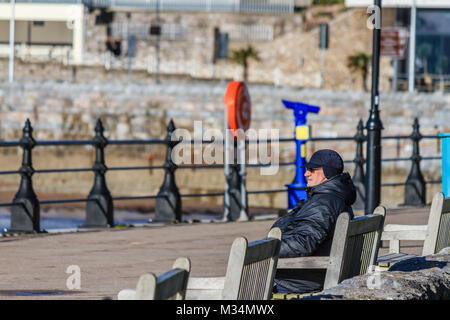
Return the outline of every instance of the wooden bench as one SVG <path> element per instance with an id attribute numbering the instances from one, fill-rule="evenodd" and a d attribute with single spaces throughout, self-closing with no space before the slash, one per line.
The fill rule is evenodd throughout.
<path id="1" fill-rule="evenodd" d="M 337 220 L 330 253 L 330 256 L 314 256 L 291 258 L 279 258 L 277 269 L 326 269 L 326 274 L 323 290 L 337 285 L 342 281 L 349 278 L 367 273 L 375 263 L 378 252 L 381 234 L 383 228 L 386 211 L 384 207 L 380 206 L 375 209 L 373 214 L 351 219 L 349 213 L 345 212 L 341 213 Z M 274 294 L 274 298 L 283 298 L 286 294 Z"/>
<path id="2" fill-rule="evenodd" d="M 136 290 L 128 289 L 121 290 L 118 295 L 118 300 L 184 300 L 190 271 L 190 259 L 183 257 L 176 260 L 171 270 L 158 276 L 152 273 L 144 273 L 139 279 L 136 288 Z"/>
<path id="3" fill-rule="evenodd" d="M 400 252 L 400 240 L 425 240 L 426 236 L 427 229 L 427 225 L 408 225 L 390 224 L 385 226 L 382 234 L 381 241 L 389 241 L 389 253 L 394 254 Z"/>
<path id="4" fill-rule="evenodd" d="M 281 232 L 279 228 L 272 228 L 266 238 L 248 243 L 246 237 L 239 237 L 234 240 L 231 248 L 225 277 L 212 277 L 198 278 L 190 277 L 188 284 L 186 296 L 186 300 L 268 300 L 271 296 L 275 272 L 280 248 L 281 238 Z"/>
<path id="5" fill-rule="evenodd" d="M 382 240 L 396 241 L 394 245 L 390 244 L 391 253 L 379 256 L 377 262 L 378 270 L 386 270 L 391 266 L 399 261 L 413 257 L 416 257 L 416 255 L 401 253 L 399 240 L 424 240 L 424 244 L 422 252 L 422 256 L 434 254 L 446 247 L 450 246 L 450 198 L 444 198 L 443 192 L 437 192 L 433 198 L 427 225 L 423 226 L 403 225 L 387 225 L 383 231 Z"/>

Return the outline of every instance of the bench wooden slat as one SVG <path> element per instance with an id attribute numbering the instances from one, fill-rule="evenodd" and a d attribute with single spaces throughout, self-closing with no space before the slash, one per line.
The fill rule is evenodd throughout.
<path id="1" fill-rule="evenodd" d="M 400 240 L 425 240 L 426 235 L 427 231 L 427 225 L 406 225 L 390 224 L 385 226 L 382 235 L 381 240 L 385 241 Z"/>
<path id="2" fill-rule="evenodd" d="M 225 277 L 190 277 L 188 281 L 187 289 L 186 294 L 186 300 L 218 300 L 222 299 L 222 291 L 224 287 Z"/>
<path id="3" fill-rule="evenodd" d="M 393 254 L 388 254 L 378 257 L 377 261 L 377 265 L 381 267 L 389 267 L 396 263 L 401 261 L 404 260 L 412 258 L 417 257 L 417 255 L 401 253 L 397 253 Z"/>
<path id="4" fill-rule="evenodd" d="M 403 253 L 387 253 L 389 254 L 382 255 L 378 257 L 377 261 L 382 261 L 387 260 L 394 259 L 400 256 L 404 256 L 407 254 Z"/>
<path id="5" fill-rule="evenodd" d="M 221 290 L 223 289 L 225 280 L 225 277 L 190 277 L 188 281 L 187 289 L 189 290 L 198 289 L 204 289 Z"/>
<path id="6" fill-rule="evenodd" d="M 245 237 L 239 237 L 234 240 L 231 248 L 225 277 L 218 277 L 190 278 L 187 286 L 186 299 L 220 300 L 224 299 L 231 300 L 262 300 L 270 298 L 272 290 L 274 277 L 280 248 L 281 236 L 281 231 L 278 227 L 270 230 L 267 238 L 255 241 L 249 243 Z"/>
<path id="7" fill-rule="evenodd" d="M 412 257 L 416 257 L 417 255 L 401 253 L 397 253 L 393 254 L 389 254 L 380 256 L 377 260 L 378 262 L 397 261 L 403 260 L 403 259 Z"/>
<path id="8" fill-rule="evenodd" d="M 374 210 L 374 214 L 368 215 L 351 220 L 349 215 L 342 214 L 338 217 L 330 255 L 330 260 L 325 279 L 324 289 L 334 286 L 346 279 L 368 272 L 370 266 L 375 264 L 385 217 L 386 211 L 385 207 L 379 206 Z"/>
<path id="9" fill-rule="evenodd" d="M 329 257 L 314 257 L 316 256 L 293 258 L 283 258 L 278 260 L 277 269 L 326 269 L 326 274 L 324 288 L 325 289 L 335 286 L 343 280 L 357 275 L 366 273 L 371 265 L 374 265 L 377 256 L 386 210 L 384 207 L 380 206 L 375 209 L 374 214 L 356 218 L 352 220 L 347 212 L 341 213 L 337 219 L 336 226 L 332 242 L 331 252 Z"/>
<path id="10" fill-rule="evenodd" d="M 144 273 L 139 279 L 135 290 L 131 289 L 125 289 L 120 291 L 118 295 L 118 300 L 167 300 L 171 299 L 182 300 L 185 298 L 186 291 L 190 270 L 190 258 L 182 257 L 176 259 L 172 269 L 164 273 L 157 277 L 154 273 Z"/>
<path id="11" fill-rule="evenodd" d="M 436 240 L 435 253 L 439 252 L 441 250 L 446 247 L 450 246 L 450 213 L 443 213 L 441 217 L 441 220 L 438 233 L 438 236 Z"/>
<path id="12" fill-rule="evenodd" d="M 244 264 L 250 264 L 261 260 L 270 258 L 272 255 L 273 250 L 274 250 L 277 245 L 277 243 L 273 241 L 272 241 L 268 238 L 264 239 L 255 241 L 250 244 L 253 248 L 253 249 L 249 251 L 245 258 Z"/>
<path id="13" fill-rule="evenodd" d="M 207 290 L 187 290 L 185 299 L 188 300 L 221 300 L 222 298 L 222 291 L 224 290 L 209 289 Z"/>
<path id="14" fill-rule="evenodd" d="M 438 253 L 444 247 L 450 246 L 450 198 L 445 198 L 443 192 L 439 192 L 434 195 L 431 206 L 427 225 L 389 225 L 385 226 L 381 239 L 389 241 L 389 246 L 390 252 L 400 253 L 400 240 L 423 240 L 424 242 L 422 253 L 422 256 Z"/>
<path id="15" fill-rule="evenodd" d="M 290 269 L 294 268 L 307 269 L 327 269 L 329 262 L 329 256 L 312 256 L 308 257 L 286 258 L 278 259 L 277 269 Z"/>
<path id="16" fill-rule="evenodd" d="M 186 285 L 185 280 L 187 284 L 188 273 L 184 270 L 178 269 L 173 269 L 159 276 L 156 282 L 158 286 L 155 291 L 155 295 L 153 300 L 163 300 L 174 297 L 176 298 L 176 296 L 181 290 L 185 291 Z M 183 291 L 183 296 L 185 293 Z M 184 289 L 180 289 L 184 287 Z"/>
<path id="17" fill-rule="evenodd" d="M 352 226 L 348 234 L 349 237 L 352 236 L 371 232 L 379 226 L 381 221 L 383 221 L 384 217 L 380 215 L 375 215 L 371 214 L 373 215 L 367 215 L 360 217 L 354 218 L 356 219 L 351 220 Z M 373 218 L 369 220 L 365 220 L 368 218 Z"/>
<path id="18" fill-rule="evenodd" d="M 244 237 L 236 238 L 231 249 L 226 274 L 223 292 L 223 299 L 230 300 L 266 300 L 270 298 L 277 264 L 281 240 L 281 230 L 278 228 L 272 228 L 269 233 L 268 238 L 248 243 Z"/>

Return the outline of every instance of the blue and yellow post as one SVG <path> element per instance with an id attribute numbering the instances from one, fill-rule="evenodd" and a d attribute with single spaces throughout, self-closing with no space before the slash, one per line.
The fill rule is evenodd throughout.
<path id="1" fill-rule="evenodd" d="M 307 185 L 304 175 L 305 169 L 301 167 L 305 164 L 306 158 L 306 143 L 309 138 L 309 127 L 307 124 L 307 113 L 317 113 L 320 111 L 320 107 L 306 104 L 305 103 L 282 100 L 282 102 L 286 108 L 294 110 L 295 126 L 294 134 L 296 143 L 296 174 L 292 183 L 287 185 L 288 189 L 288 209 L 295 208 L 298 202 L 306 198 L 306 193 L 305 189 Z"/>
<path id="2" fill-rule="evenodd" d="M 450 133 L 442 133 L 438 135 L 441 137 L 442 149 L 442 191 L 445 197 L 446 198 L 450 197 Z"/>

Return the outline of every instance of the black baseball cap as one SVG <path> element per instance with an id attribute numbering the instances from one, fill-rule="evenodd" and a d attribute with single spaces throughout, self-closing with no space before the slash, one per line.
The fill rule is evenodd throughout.
<path id="1" fill-rule="evenodd" d="M 340 155 L 336 151 L 328 149 L 323 149 L 315 152 L 311 157 L 309 161 L 305 163 L 302 167 L 308 169 L 312 169 L 322 167 L 325 175 L 328 179 L 334 176 L 343 172 L 344 166 L 343 161 Z"/>

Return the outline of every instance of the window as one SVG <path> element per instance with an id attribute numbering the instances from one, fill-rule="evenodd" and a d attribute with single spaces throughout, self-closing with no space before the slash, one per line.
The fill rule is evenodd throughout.
<path id="1" fill-rule="evenodd" d="M 450 75 L 450 10 L 424 9 L 417 10 L 416 53 L 416 73 L 421 74 Z"/>

